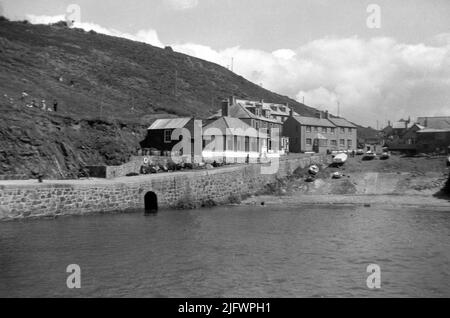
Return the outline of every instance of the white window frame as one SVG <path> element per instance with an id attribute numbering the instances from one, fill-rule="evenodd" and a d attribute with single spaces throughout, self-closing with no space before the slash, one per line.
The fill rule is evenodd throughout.
<path id="1" fill-rule="evenodd" d="M 168 129 L 164 130 L 164 143 L 171 143 L 172 141 L 171 137 L 172 135 L 172 130 L 166 130 Z M 167 133 L 169 133 L 169 137 L 168 135 L 167 137 Z M 168 137 L 168 139 L 166 138 Z"/>

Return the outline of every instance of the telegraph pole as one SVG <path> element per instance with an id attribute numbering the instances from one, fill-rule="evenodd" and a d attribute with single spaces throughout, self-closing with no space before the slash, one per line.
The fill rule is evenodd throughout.
<path id="1" fill-rule="evenodd" d="M 178 76 L 178 72 L 179 71 L 175 70 L 175 83 L 174 94 L 176 98 L 177 95 L 177 84 Z"/>

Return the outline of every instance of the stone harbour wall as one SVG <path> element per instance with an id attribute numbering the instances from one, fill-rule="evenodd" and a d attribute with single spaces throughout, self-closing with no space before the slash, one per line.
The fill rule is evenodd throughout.
<path id="1" fill-rule="evenodd" d="M 176 207 L 182 202 L 188 201 L 196 205 L 200 205 L 205 202 L 211 200 L 218 204 L 229 202 L 232 196 L 250 195 L 255 194 L 264 189 L 266 185 L 291 174 L 299 167 L 304 168 L 312 164 L 328 164 L 330 159 L 323 155 L 316 155 L 291 158 L 280 159 L 278 172 L 274 174 L 261 174 L 262 164 L 239 165 L 209 170 L 189 171 L 120 178 L 110 180 L 102 179 L 70 180 L 59 181 L 45 180 L 43 184 L 33 180 L 4 181 L 0 182 L 0 220 L 20 219 L 30 217 L 52 217 L 60 215 L 77 215 L 104 212 L 123 212 L 139 210 L 143 210 L 145 206 L 144 197 L 147 193 L 153 192 L 157 195 L 159 208 L 167 208 Z"/>

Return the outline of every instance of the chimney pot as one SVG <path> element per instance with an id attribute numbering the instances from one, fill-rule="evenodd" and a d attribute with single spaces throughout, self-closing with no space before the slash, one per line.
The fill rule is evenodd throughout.
<path id="1" fill-rule="evenodd" d="M 236 104 L 236 97 L 233 95 L 229 97 L 229 104 L 230 106 Z"/>
<path id="2" fill-rule="evenodd" d="M 229 112 L 230 104 L 229 100 L 223 100 L 222 103 L 222 115 L 223 117 L 227 117 L 229 116 Z"/>

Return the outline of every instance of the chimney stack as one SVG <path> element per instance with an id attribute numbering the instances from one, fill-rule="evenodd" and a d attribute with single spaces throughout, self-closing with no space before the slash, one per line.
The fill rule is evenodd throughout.
<path id="1" fill-rule="evenodd" d="M 325 112 L 325 119 L 329 119 L 329 114 L 328 110 L 326 111 Z"/>
<path id="2" fill-rule="evenodd" d="M 224 117 L 228 117 L 229 115 L 230 101 L 228 100 L 223 100 L 222 103 L 222 116 Z"/>
<path id="3" fill-rule="evenodd" d="M 294 110 L 295 109 L 291 108 L 289 110 L 290 117 L 293 117 L 294 115 Z"/>
<path id="4" fill-rule="evenodd" d="M 236 104 L 236 97 L 233 95 L 229 97 L 229 106 L 231 106 L 235 104 Z"/>

